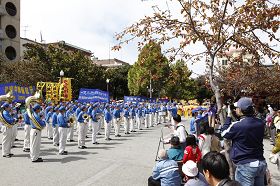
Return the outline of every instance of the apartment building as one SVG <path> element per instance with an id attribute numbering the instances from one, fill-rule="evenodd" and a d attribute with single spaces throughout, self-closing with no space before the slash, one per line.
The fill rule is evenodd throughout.
<path id="1" fill-rule="evenodd" d="M 0 54 L 4 61 L 18 61 L 20 58 L 20 0 L 0 0 Z"/>

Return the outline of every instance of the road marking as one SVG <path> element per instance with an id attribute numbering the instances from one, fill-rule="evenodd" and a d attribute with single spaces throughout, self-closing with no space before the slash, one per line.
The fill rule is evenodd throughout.
<path id="1" fill-rule="evenodd" d="M 98 180 L 105 176 L 106 176 L 110 175 L 110 171 L 111 172 L 119 167 L 120 165 L 119 163 L 115 163 L 101 171 L 95 175 L 91 177 L 76 185 L 77 186 L 87 186 L 92 185 Z"/>

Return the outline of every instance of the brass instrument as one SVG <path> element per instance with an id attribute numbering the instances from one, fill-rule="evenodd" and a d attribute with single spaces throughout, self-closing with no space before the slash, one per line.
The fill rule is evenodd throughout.
<path id="1" fill-rule="evenodd" d="M 89 121 L 90 117 L 88 114 L 83 114 L 82 118 L 87 122 Z"/>
<path id="2" fill-rule="evenodd" d="M 70 125 L 70 127 L 73 127 L 75 123 L 75 117 L 72 115 L 71 114 L 68 121 L 70 122 L 68 122 Z"/>
<path id="3" fill-rule="evenodd" d="M 33 124 L 35 125 L 36 129 L 40 130 L 44 129 L 43 128 L 38 122 L 34 116 L 33 114 L 31 103 L 36 102 L 40 102 L 41 97 L 41 93 L 38 91 L 37 90 L 34 96 L 30 96 L 27 98 L 26 98 L 25 102 L 26 106 L 26 110 L 29 117 Z"/>
<path id="4" fill-rule="evenodd" d="M 15 96 L 13 96 L 11 91 L 10 91 L 5 95 L 0 96 L 0 102 L 3 101 L 8 101 L 10 103 L 13 101 L 14 97 Z M 1 106 L 0 111 L 0 122 L 5 126 L 9 128 L 12 128 L 13 126 L 13 125 L 8 123 L 4 118 L 3 115 L 3 110 L 4 110 Z"/>

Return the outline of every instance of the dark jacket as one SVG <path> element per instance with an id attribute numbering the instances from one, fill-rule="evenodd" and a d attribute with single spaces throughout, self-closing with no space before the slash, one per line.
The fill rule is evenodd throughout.
<path id="1" fill-rule="evenodd" d="M 262 161 L 263 159 L 264 161 L 263 152 L 263 142 L 265 123 L 261 120 L 257 118 L 253 117 L 244 117 L 239 121 L 231 123 L 233 124 L 227 123 L 225 123 L 224 130 L 222 133 L 222 137 L 232 140 L 231 157 L 234 163 L 237 164 L 244 164 L 258 160 Z"/>
<path id="2" fill-rule="evenodd" d="M 239 182 L 228 179 L 224 179 L 217 185 L 220 186 L 241 186 L 241 184 Z"/>

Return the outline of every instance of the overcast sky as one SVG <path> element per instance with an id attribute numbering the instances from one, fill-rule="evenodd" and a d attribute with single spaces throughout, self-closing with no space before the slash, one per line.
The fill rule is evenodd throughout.
<path id="1" fill-rule="evenodd" d="M 146 15 L 152 14 L 153 10 L 152 6 L 157 5 L 163 9 L 167 9 L 167 5 L 171 9 L 175 8 L 164 0 L 81 0 L 21 0 L 21 37 L 25 37 L 34 40 L 40 41 L 40 32 L 42 33 L 43 39 L 47 42 L 54 42 L 63 40 L 66 42 L 92 51 L 97 58 L 102 59 L 113 58 L 117 58 L 132 64 L 137 60 L 138 51 L 137 48 L 137 41 L 124 46 L 122 50 L 118 51 L 109 51 L 109 48 L 113 46 L 116 41 L 114 38 L 114 34 L 121 31 L 127 26 L 135 22 Z M 189 67 L 197 73 L 201 74 L 205 71 L 203 65 L 199 64 L 194 67 Z"/>

